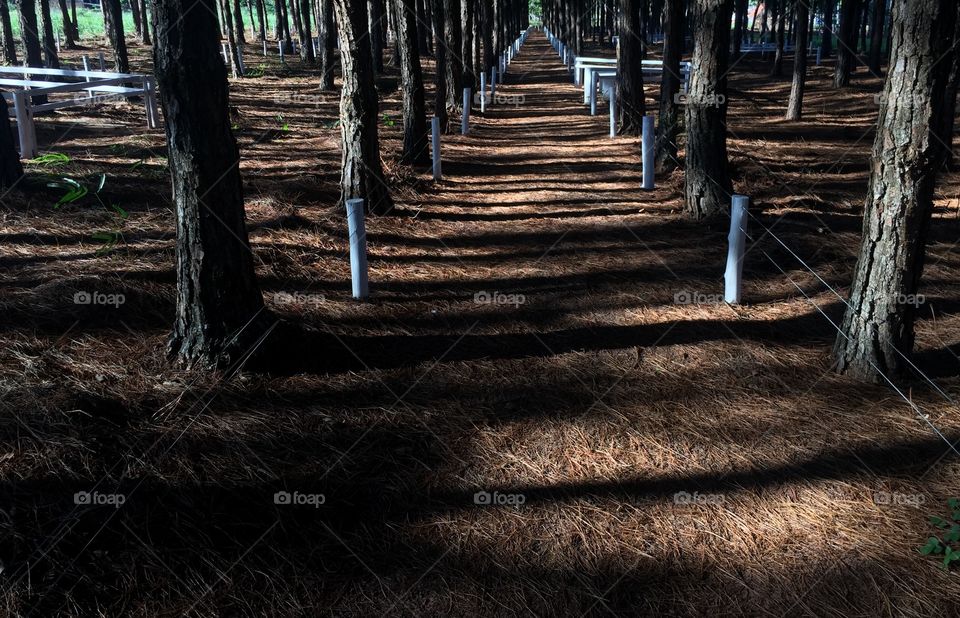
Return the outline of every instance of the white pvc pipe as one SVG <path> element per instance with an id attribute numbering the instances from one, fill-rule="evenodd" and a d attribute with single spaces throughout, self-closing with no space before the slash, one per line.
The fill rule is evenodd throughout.
<path id="1" fill-rule="evenodd" d="M 485 113 L 486 103 L 486 71 L 481 72 L 480 79 L 480 87 L 481 91 L 480 104 L 480 109 L 481 113 Z"/>
<path id="2" fill-rule="evenodd" d="M 278 42 L 278 46 L 279 56 L 281 63 L 284 62 L 284 44 L 282 40 Z"/>
<path id="3" fill-rule="evenodd" d="M 650 115 L 644 115 L 642 122 L 642 172 L 643 178 L 642 189 L 647 190 L 651 190 L 655 188 L 654 139 L 655 133 L 654 116 Z"/>
<path id="4" fill-rule="evenodd" d="M 470 103 L 471 89 L 469 88 L 463 88 L 463 103 L 462 124 L 461 131 L 462 135 L 467 135 L 469 131 Z"/>
<path id="5" fill-rule="evenodd" d="M 439 180 L 442 178 L 440 144 L 440 120 L 438 117 L 434 116 L 431 121 L 432 139 L 432 153 L 433 175 L 434 180 Z"/>
<path id="6" fill-rule="evenodd" d="M 724 299 L 728 304 L 739 304 L 741 299 L 743 260 L 745 254 L 747 221 L 749 198 L 742 195 L 733 195 L 731 206 L 731 225 L 728 240 L 729 244 L 726 268 L 724 277 L 725 283 Z"/>
<path id="7" fill-rule="evenodd" d="M 616 86 L 612 84 L 608 87 L 609 95 L 609 123 L 610 127 L 609 135 L 612 140 L 616 135 Z"/>
<path id="8" fill-rule="evenodd" d="M 596 71 L 590 70 L 586 72 L 587 80 L 587 86 L 589 90 L 590 108 L 590 112 L 591 116 L 596 115 L 597 107 L 597 90 L 596 81 L 597 75 Z"/>
<path id="9" fill-rule="evenodd" d="M 265 58 L 268 55 L 267 42 L 265 38 L 263 41 L 263 54 Z"/>
<path id="10" fill-rule="evenodd" d="M 364 214 L 364 200 L 358 198 L 346 200 L 346 206 L 349 236 L 352 291 L 353 297 L 357 299 L 364 299 L 368 297 L 369 293 Z"/>

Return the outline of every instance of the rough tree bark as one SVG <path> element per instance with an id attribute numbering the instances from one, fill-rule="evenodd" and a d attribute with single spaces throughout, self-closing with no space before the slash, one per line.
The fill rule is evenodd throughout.
<path id="1" fill-rule="evenodd" d="M 54 34 L 52 18 L 48 0 L 39 0 L 42 35 L 42 39 L 47 68 L 60 68 L 60 64 L 56 47 L 56 40 Z"/>
<path id="2" fill-rule="evenodd" d="M 834 87 L 839 88 L 848 86 L 855 62 L 855 52 L 854 48 L 856 44 L 855 37 L 857 17 L 857 0 L 841 0 L 840 24 L 838 35 L 838 55 L 834 75 Z"/>
<path id="3" fill-rule="evenodd" d="M 319 36 L 320 66 L 321 76 L 320 85 L 321 90 L 334 90 L 334 71 L 335 61 L 334 46 L 337 35 L 334 25 L 333 10 L 333 0 L 320 0 L 319 16 L 320 24 Z"/>
<path id="4" fill-rule="evenodd" d="M 384 72 L 382 34 L 382 19 L 381 0 L 368 0 L 367 5 L 368 9 L 369 31 L 369 36 L 366 37 L 368 46 L 372 55 L 373 67 L 377 74 Z"/>
<path id="5" fill-rule="evenodd" d="M 884 38 L 884 26 L 886 14 L 886 0 L 874 0 L 874 7 L 871 25 L 870 44 L 868 59 L 868 69 L 875 75 L 879 75 L 881 70 L 882 54 L 882 45 Z"/>
<path id="6" fill-rule="evenodd" d="M 802 110 L 807 68 L 807 55 L 804 51 L 808 44 L 809 27 L 808 18 L 810 0 L 796 0 L 797 6 L 797 23 L 796 27 L 797 31 L 792 85 L 785 119 L 790 120 L 799 120 L 802 115 Z"/>
<path id="7" fill-rule="evenodd" d="M 824 12 L 821 33 L 821 55 L 824 60 L 832 54 L 833 48 L 832 39 L 834 35 L 834 16 L 837 0 L 824 0 Z"/>
<path id="8" fill-rule="evenodd" d="M 77 47 L 72 24 L 68 5 L 66 0 L 59 0 L 58 3 L 62 18 L 62 29 L 64 37 L 64 46 L 68 49 L 74 49 Z"/>
<path id="9" fill-rule="evenodd" d="M 102 0 L 105 29 L 113 51 L 115 59 L 115 71 L 121 73 L 130 73 L 122 19 L 122 12 L 120 0 Z"/>
<path id="10" fill-rule="evenodd" d="M 7 102 L 0 91 L 0 189 L 8 189 L 12 187 L 23 177 L 24 173 L 17 149 L 15 147 Z"/>
<path id="11" fill-rule="evenodd" d="M 38 34 L 38 26 L 35 0 L 17 0 L 17 7 L 20 18 L 20 29 L 23 42 L 27 67 L 43 67 L 42 50 Z M 45 95 L 35 95 L 30 98 L 35 105 L 47 104 L 49 98 Z"/>
<path id="12" fill-rule="evenodd" d="M 645 52 L 644 28 L 642 21 L 641 0 L 621 0 L 622 13 L 620 35 L 618 48 L 617 93 L 619 109 L 620 134 L 629 135 L 640 135 L 642 131 L 642 119 L 646 112 L 642 63 Z"/>
<path id="13" fill-rule="evenodd" d="M 446 104 L 449 111 L 456 113 L 462 106 L 463 70 L 463 61 L 460 55 L 462 50 L 462 37 L 460 0 L 443 0 L 444 10 L 444 41 L 447 47 L 447 60 L 445 68 L 447 100 Z"/>
<path id="14" fill-rule="evenodd" d="M 6 2 L 0 2 L 0 29 L 2 29 L 3 45 L 3 60 L 6 65 L 19 65 L 17 57 L 16 44 L 13 34 L 12 24 L 9 9 L 9 4 Z"/>
<path id="15" fill-rule="evenodd" d="M 396 0 L 397 6 L 398 38 L 396 42 L 400 53 L 400 62 L 403 96 L 403 121 L 404 129 L 403 148 L 401 161 L 413 164 L 422 164 L 430 161 L 427 138 L 425 97 L 418 43 L 418 28 L 416 16 L 416 0 Z"/>
<path id="16" fill-rule="evenodd" d="M 447 103 L 447 90 L 446 69 L 448 53 L 448 48 L 444 35 L 444 9 L 443 0 L 432 0 L 433 29 L 435 34 L 435 82 L 434 115 L 439 119 L 442 131 L 446 131 L 448 123 Z"/>
<path id="17" fill-rule="evenodd" d="M 144 45 L 151 45 L 150 24 L 150 20 L 148 17 L 148 9 L 146 0 L 139 0 L 142 16 L 141 43 Z M 135 2 L 138 0 L 131 0 Z"/>
<path id="18" fill-rule="evenodd" d="M 300 8 L 302 28 L 301 37 L 300 55 L 302 61 L 308 64 L 314 64 L 316 59 L 314 50 L 312 30 L 310 16 L 311 4 L 311 0 L 300 0 Z"/>
<path id="19" fill-rule="evenodd" d="M 383 177 L 378 138 L 378 103 L 370 47 L 366 40 L 368 21 L 366 0 L 335 0 L 336 19 L 339 29 L 341 46 L 342 86 L 340 110 L 342 152 L 341 201 L 360 197 L 364 201 L 366 210 L 374 214 L 384 214 L 392 210 L 393 203 Z"/>
<path id="20" fill-rule="evenodd" d="M 253 257 L 246 230 L 238 149 L 230 127 L 227 84 L 219 47 L 214 0 L 199 0 L 206 10 L 194 8 L 195 0 L 160 0 L 154 4 L 156 31 L 154 62 L 165 120 L 177 226 L 177 290 L 176 317 L 168 348 L 170 357 L 187 366 L 226 367 L 241 359 L 265 327 L 266 317 L 261 293 L 256 282 Z"/>
<path id="21" fill-rule="evenodd" d="M 663 61 L 664 65 L 660 89 L 659 115 L 655 146 L 656 169 L 658 173 L 671 171 L 679 167 L 677 139 L 680 127 L 680 105 L 677 98 L 682 82 L 680 69 L 683 41 L 684 0 L 667 0 L 663 11 Z"/>
<path id="22" fill-rule="evenodd" d="M 892 9 L 892 47 L 897 61 L 890 66 L 884 88 L 871 161 L 871 174 L 865 209 L 861 245 L 846 313 L 834 350 L 838 371 L 875 383 L 905 372 L 914 343 L 914 319 L 917 307 L 916 297 L 922 272 L 936 176 L 946 154 L 952 136 L 944 134 L 943 114 L 954 115 L 955 101 L 946 98 L 957 54 L 957 0 L 895 0 Z"/>
<path id="23" fill-rule="evenodd" d="M 776 32 L 776 50 L 774 60 L 770 74 L 771 77 L 778 77 L 782 76 L 783 70 L 783 62 L 784 56 L 786 16 L 788 11 L 787 6 L 787 0 L 779 0 L 777 15 Z"/>
<path id="24" fill-rule="evenodd" d="M 692 63 L 697 69 L 692 73 L 686 109 L 687 140 L 685 182 L 685 212 L 696 219 L 711 218 L 728 210 L 732 193 L 732 184 L 728 174 L 726 143 L 726 76 L 732 7 L 732 0 L 695 0 L 690 6 L 694 35 L 694 48 Z"/>

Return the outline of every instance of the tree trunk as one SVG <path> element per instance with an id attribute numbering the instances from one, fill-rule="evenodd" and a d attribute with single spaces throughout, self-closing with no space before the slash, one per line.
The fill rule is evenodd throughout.
<path id="1" fill-rule="evenodd" d="M 642 131 L 642 119 L 646 112 L 642 63 L 645 52 L 644 30 L 641 18 L 641 3 L 637 0 L 621 0 L 622 14 L 618 49 L 617 76 L 617 103 L 619 107 L 620 135 L 640 135 Z"/>
<path id="2" fill-rule="evenodd" d="M 52 68 L 59 69 L 60 65 L 56 45 L 50 8 L 48 0 L 39 0 L 44 53 L 47 67 Z"/>
<path id="3" fill-rule="evenodd" d="M 430 162 L 430 154 L 428 149 L 424 86 L 419 54 L 416 12 L 416 0 L 394 0 L 398 3 L 397 10 L 398 34 L 397 42 L 400 54 L 400 62 L 403 96 L 403 120 L 404 130 L 402 162 L 422 164 Z"/>
<path id="4" fill-rule="evenodd" d="M 115 58 L 115 71 L 119 73 L 130 73 L 122 19 L 122 10 L 119 0 L 102 0 L 104 11 L 104 17 L 105 27 Z"/>
<path id="5" fill-rule="evenodd" d="M 357 198 L 364 199 L 366 211 L 376 214 L 385 214 L 392 209 L 393 203 L 383 177 L 378 140 L 378 103 L 369 44 L 366 41 L 368 31 L 367 0 L 336 0 L 334 5 L 340 34 L 342 75 L 343 85 L 341 95 L 340 114 L 342 141 L 341 201 Z"/>
<path id="6" fill-rule="evenodd" d="M 0 91 L 0 189 L 10 189 L 25 175 L 14 141 L 7 103 Z"/>
<path id="7" fill-rule="evenodd" d="M 140 6 L 138 0 L 132 0 L 130 3 L 131 12 L 134 25 L 134 29 L 136 37 L 139 38 L 141 35 L 142 30 L 141 29 L 142 22 L 140 12 Z"/>
<path id="8" fill-rule="evenodd" d="M 462 60 L 462 87 L 469 88 L 474 92 L 477 90 L 477 79 L 474 73 L 473 67 L 474 63 L 473 53 L 474 43 L 473 35 L 474 27 L 474 16 L 476 0 L 461 0 L 462 48 L 461 58 Z"/>
<path id="9" fill-rule="evenodd" d="M 382 13 L 380 0 L 367 0 L 369 25 L 369 36 L 366 37 L 368 46 L 372 55 L 373 67 L 377 74 L 383 73 L 384 69 L 383 54 L 383 49 L 381 33 L 382 25 Z"/>
<path id="10" fill-rule="evenodd" d="M 795 47 L 793 78 L 786 116 L 786 120 L 799 120 L 802 115 L 803 100 L 805 88 L 807 65 L 807 59 L 806 48 L 808 44 L 808 26 L 809 0 L 796 0 L 797 4 L 796 19 L 797 37 Z"/>
<path id="11" fill-rule="evenodd" d="M 263 0 L 256 0 L 256 14 L 258 30 L 258 38 L 259 42 L 263 42 L 267 40 L 267 32 L 268 26 L 266 14 L 265 1 Z"/>
<path id="12" fill-rule="evenodd" d="M 747 0 L 736 0 L 734 29 L 733 38 L 733 55 L 737 58 L 740 54 L 741 47 L 744 37 L 748 8 L 748 4 Z"/>
<path id="13" fill-rule="evenodd" d="M 253 257 L 246 230 L 238 149 L 230 127 L 227 84 L 221 60 L 213 0 L 198 0 L 204 8 L 194 8 L 195 0 L 165 0 L 154 5 L 156 40 L 154 60 L 166 127 L 177 227 L 177 290 L 176 317 L 168 349 L 170 356 L 186 366 L 227 367 L 242 358 L 263 330 L 266 317 L 261 293 L 256 281 Z"/>
<path id="14" fill-rule="evenodd" d="M 823 59 L 828 58 L 832 53 L 833 48 L 832 41 L 834 34 L 834 25 L 833 21 L 835 10 L 837 0 L 824 0 L 824 16 L 821 31 L 822 40 L 821 41 L 821 55 Z"/>
<path id="15" fill-rule="evenodd" d="M 728 210 L 732 193 L 732 184 L 728 174 L 726 143 L 726 79 L 732 0 L 694 0 L 690 7 L 695 36 L 692 63 L 697 69 L 692 73 L 686 109 L 687 140 L 685 184 L 685 211 L 696 219 L 713 217 Z"/>
<path id="16" fill-rule="evenodd" d="M 460 0 L 443 0 L 444 10 L 444 37 L 448 50 L 445 74 L 446 79 L 447 109 L 455 113 L 462 108 L 463 64 L 460 54 L 462 49 L 462 37 Z"/>
<path id="17" fill-rule="evenodd" d="M 244 28 L 244 24 L 240 0 L 233 0 L 234 37 L 237 45 L 242 47 L 246 42 Z"/>
<path id="18" fill-rule="evenodd" d="M 3 60 L 6 65 L 19 65 L 17 56 L 16 45 L 13 33 L 11 18 L 9 10 L 9 4 L 4 1 L 0 1 L 0 29 L 2 29 L 3 45 Z"/>
<path id="19" fill-rule="evenodd" d="M 487 78 L 488 84 L 490 77 L 489 73 L 496 61 L 496 54 L 494 48 L 494 33 L 493 29 L 494 15 L 493 0 L 480 0 L 482 7 L 482 17 L 483 59 L 483 69 L 487 74 Z"/>
<path id="20" fill-rule="evenodd" d="M 27 67 L 43 68 L 42 49 L 38 35 L 38 26 L 35 0 L 17 0 L 17 6 L 20 17 L 20 30 L 23 41 Z M 35 105 L 45 104 L 49 101 L 47 95 L 35 95 L 30 98 Z"/>
<path id="21" fill-rule="evenodd" d="M 144 45 L 151 45 L 150 26 L 150 20 L 148 17 L 148 12 L 146 0 L 139 0 L 141 9 L 142 18 L 141 43 Z M 131 0 L 135 2 L 138 0 Z"/>
<path id="22" fill-rule="evenodd" d="M 677 98 L 683 79 L 680 69 L 683 31 L 684 0 L 666 0 L 663 16 L 663 61 L 664 65 L 660 87 L 659 122 L 656 133 L 655 154 L 656 168 L 657 172 L 669 172 L 679 167 L 677 138 L 680 127 L 680 106 Z"/>
<path id="23" fill-rule="evenodd" d="M 62 18 L 62 28 L 64 39 L 64 46 L 68 49 L 75 49 L 77 47 L 70 16 L 69 8 L 66 0 L 59 0 L 58 3 Z M 4 8 L 2 10 L 6 11 L 8 9 Z"/>
<path id="24" fill-rule="evenodd" d="M 221 11 L 225 22 L 223 30 L 227 33 L 227 49 L 232 77 L 237 78 L 242 77 L 241 64 L 235 38 L 235 32 L 233 28 L 233 18 L 229 0 L 221 0 Z"/>
<path id="25" fill-rule="evenodd" d="M 855 60 L 855 54 L 854 47 L 856 43 L 855 39 L 857 10 L 857 0 L 841 0 L 841 9 L 838 45 L 838 56 L 834 76 L 834 87 L 839 88 L 848 87 Z"/>
<path id="26" fill-rule="evenodd" d="M 447 90 L 446 69 L 448 53 L 444 35 L 444 13 L 443 0 L 433 0 L 432 10 L 433 24 L 436 40 L 434 48 L 435 52 L 435 84 L 434 115 L 439 119 L 442 131 L 446 131 L 448 122 L 447 105 Z"/>
<path id="27" fill-rule="evenodd" d="M 771 77 L 778 77 L 782 76 L 785 41 L 785 30 L 787 10 L 787 0 L 779 0 L 776 28 L 776 50 L 773 65 L 770 73 Z M 799 53 L 799 48 L 795 53 Z"/>
<path id="28" fill-rule="evenodd" d="M 334 90 L 334 70 L 335 60 L 334 49 L 337 33 L 334 27 L 333 10 L 333 0 L 320 0 L 320 14 L 321 26 L 319 34 L 320 67 L 321 75 L 320 90 Z"/>
<path id="29" fill-rule="evenodd" d="M 898 61 L 890 66 L 883 93 L 871 163 L 871 175 L 865 209 L 861 245 L 848 305 L 834 350 L 838 372 L 877 382 L 904 372 L 914 345 L 914 319 L 933 205 L 932 201 L 937 172 L 942 164 L 952 136 L 944 134 L 943 114 L 953 116 L 956 100 L 946 100 L 956 55 L 957 6 L 954 0 L 895 0 L 892 9 L 893 50 Z"/>
<path id="30" fill-rule="evenodd" d="M 870 37 L 870 46 L 868 60 L 868 69 L 875 75 L 879 75 L 881 70 L 882 54 L 882 45 L 884 38 L 884 29 L 886 4 L 886 0 L 874 0 L 874 9 Z"/>
<path id="31" fill-rule="evenodd" d="M 313 39 L 310 16 L 311 0 L 300 0 L 300 11 L 302 27 L 300 52 L 301 60 L 308 64 L 314 64 L 316 60 L 313 43 Z"/>

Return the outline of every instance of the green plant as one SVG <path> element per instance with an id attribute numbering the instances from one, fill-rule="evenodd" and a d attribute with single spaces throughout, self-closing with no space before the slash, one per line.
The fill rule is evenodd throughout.
<path id="1" fill-rule="evenodd" d="M 952 562 L 960 562 L 960 522 L 960 498 L 951 498 L 947 503 L 951 513 L 950 518 L 946 519 L 938 516 L 932 516 L 928 519 L 932 525 L 942 532 L 928 538 L 926 544 L 919 548 L 920 553 L 924 555 L 943 555 L 943 568 L 949 568 Z"/>
<path id="2" fill-rule="evenodd" d="M 390 127 L 391 127 L 395 126 L 396 122 L 392 119 L 387 114 L 383 114 L 382 117 L 385 126 Z"/>
<path id="3" fill-rule="evenodd" d="M 54 167 L 57 166 L 61 166 L 67 164 L 71 161 L 70 157 L 61 153 L 46 153 L 28 161 L 34 164 Z"/>
<path id="4" fill-rule="evenodd" d="M 276 119 L 279 125 L 279 129 L 284 132 L 289 132 L 290 128 L 289 124 L 285 121 L 282 114 L 277 114 Z"/>
<path id="5" fill-rule="evenodd" d="M 112 213 L 115 223 L 114 229 L 93 233 L 92 238 L 104 244 L 96 251 L 96 255 L 103 255 L 113 250 L 122 238 L 122 231 L 129 216 L 128 212 L 117 204 L 105 202 L 101 194 L 107 179 L 106 174 L 101 174 L 96 190 L 92 193 L 101 207 Z M 87 196 L 91 194 L 86 185 L 73 178 L 66 177 L 47 183 L 49 187 L 66 191 L 54 205 L 54 208 L 78 202 Z"/>
<path id="6" fill-rule="evenodd" d="M 264 76 L 266 72 L 266 65 L 261 63 L 255 68 L 251 68 L 246 70 L 245 77 L 254 78 L 259 78 Z"/>

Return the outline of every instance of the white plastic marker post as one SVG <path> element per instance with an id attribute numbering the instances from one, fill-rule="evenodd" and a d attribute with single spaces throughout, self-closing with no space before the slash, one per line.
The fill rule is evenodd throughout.
<path id="1" fill-rule="evenodd" d="M 481 92 L 480 101 L 480 109 L 481 113 L 485 113 L 486 103 L 486 71 L 481 72 L 480 79 L 480 88 Z"/>
<path id="2" fill-rule="evenodd" d="M 491 66 L 490 100 L 491 104 L 495 101 L 495 97 L 497 78 L 497 69 L 494 65 L 492 68 Z"/>
<path id="3" fill-rule="evenodd" d="M 56 50 L 59 54 L 61 51 L 61 36 L 59 32 L 56 35 Z"/>
<path id="4" fill-rule="evenodd" d="M 642 172 L 643 178 L 642 189 L 647 190 L 651 190 L 655 188 L 654 157 L 655 152 L 654 145 L 655 128 L 653 115 L 644 115 L 642 122 Z"/>
<path id="5" fill-rule="evenodd" d="M 610 130 L 609 135 L 611 139 L 615 138 L 616 134 L 616 86 L 612 84 L 608 87 L 609 111 L 609 125 Z"/>
<path id="6" fill-rule="evenodd" d="M 268 54 L 267 43 L 266 39 L 264 39 L 263 44 L 263 54 L 265 58 Z"/>
<path id="7" fill-rule="evenodd" d="M 433 175 L 433 180 L 439 180 L 442 178 L 440 144 L 440 119 L 434 116 L 431 121 L 432 137 L 432 153 Z"/>
<path id="8" fill-rule="evenodd" d="M 230 56 L 228 52 L 227 43 L 222 43 L 222 55 L 224 59 L 225 63 L 229 64 L 230 62 Z"/>
<path id="9" fill-rule="evenodd" d="M 462 135 L 467 135 L 469 131 L 469 123 L 471 99 L 471 88 L 463 88 L 463 103 L 462 124 L 461 131 Z"/>
<path id="10" fill-rule="evenodd" d="M 729 244 L 725 276 L 725 289 L 724 298 L 727 303 L 738 305 L 741 301 L 742 274 L 746 243 L 746 233 L 749 199 L 746 195 L 733 195 L 731 209 L 731 225 L 728 240 Z"/>
<path id="11" fill-rule="evenodd" d="M 284 61 L 284 54 L 283 41 L 278 41 L 278 45 L 279 57 L 282 64 Z"/>
<path id="12" fill-rule="evenodd" d="M 83 70 L 89 72 L 90 68 L 89 57 L 87 56 L 83 56 Z M 91 81 L 91 77 L 87 76 L 84 80 L 88 82 Z M 92 90 L 88 92 L 88 96 L 93 96 Z"/>
<path id="13" fill-rule="evenodd" d="M 357 299 L 366 299 L 369 294 L 368 273 L 366 247 L 364 213 L 364 199 L 347 199 L 346 206 L 349 236 L 352 289 L 353 297 Z"/>
<path id="14" fill-rule="evenodd" d="M 597 75 L 596 71 L 592 70 L 585 70 L 588 90 L 589 90 L 590 108 L 591 117 L 596 115 L 597 101 L 597 87 L 596 83 Z"/>

